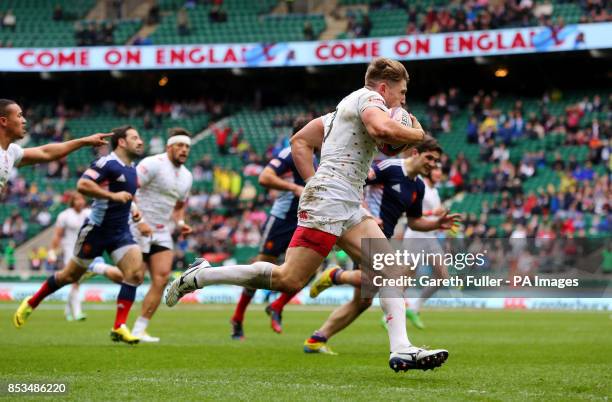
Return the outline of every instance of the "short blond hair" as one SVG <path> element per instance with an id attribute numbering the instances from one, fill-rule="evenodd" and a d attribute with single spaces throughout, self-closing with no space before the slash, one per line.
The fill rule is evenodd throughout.
<path id="1" fill-rule="evenodd" d="M 390 58 L 380 57 L 371 61 L 367 69 L 365 76 L 365 85 L 371 87 L 382 81 L 388 81 L 396 83 L 405 80 L 407 84 L 409 81 L 409 76 L 405 67 L 399 62 Z"/>

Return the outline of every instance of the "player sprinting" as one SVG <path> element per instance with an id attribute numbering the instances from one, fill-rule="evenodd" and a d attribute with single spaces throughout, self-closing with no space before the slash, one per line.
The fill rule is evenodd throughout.
<path id="1" fill-rule="evenodd" d="M 58 160 L 79 149 L 86 146 L 99 146 L 107 144 L 106 138 L 113 134 L 96 134 L 60 143 L 48 144 L 37 147 L 23 148 L 14 142 L 24 138 L 26 133 L 26 121 L 21 108 L 15 101 L 7 99 L 0 99 L 0 193 L 4 190 L 13 166 L 19 167 Z"/>
<path id="2" fill-rule="evenodd" d="M 166 152 L 144 158 L 137 167 L 139 186 L 136 196 L 138 208 L 143 217 L 137 222 L 133 221 L 131 225 L 132 234 L 139 245 L 151 277 L 151 285 L 143 301 L 141 314 L 134 323 L 132 335 L 140 338 L 141 342 L 159 342 L 160 338 L 151 336 L 147 332 L 148 324 L 159 305 L 170 275 L 174 257 L 172 233 L 176 226 L 184 236 L 191 233 L 193 229 L 185 223 L 186 201 L 192 185 L 192 174 L 184 165 L 189 155 L 191 144 L 191 134 L 183 128 L 172 128 L 169 132 L 166 148 Z"/>
<path id="3" fill-rule="evenodd" d="M 367 185 L 383 185 L 369 194 L 368 206 L 374 217 L 378 218 L 384 234 L 388 238 L 392 237 L 397 223 L 405 212 L 409 227 L 420 232 L 438 229 L 448 229 L 459 219 L 458 215 L 445 212 L 435 219 L 429 219 L 423 216 L 423 202 L 425 194 L 425 184 L 418 176 L 427 176 L 435 167 L 443 151 L 434 139 L 429 138 L 410 150 L 410 156 L 405 159 L 389 159 L 374 165 L 368 176 Z M 353 299 L 332 312 L 326 322 L 304 342 L 304 352 L 309 353 L 317 353 L 334 354 L 326 343 L 330 338 L 350 324 L 371 305 L 372 299 L 361 296 L 361 270 L 348 271 L 335 267 L 326 270 L 312 283 L 310 297 L 316 297 L 324 290 L 334 285 L 349 284 L 355 287 Z"/>
<path id="4" fill-rule="evenodd" d="M 117 300 L 117 311 L 114 325 L 110 333 L 112 341 L 121 341 L 131 344 L 138 343 L 139 338 L 133 336 L 125 324 L 136 294 L 136 289 L 143 279 L 141 252 L 132 237 L 128 224 L 132 200 L 137 188 L 137 174 L 133 162 L 144 150 L 143 143 L 137 130 L 130 126 L 123 126 L 112 130 L 111 145 L 113 152 L 93 162 L 78 181 L 76 190 L 85 195 L 95 198 L 91 212 L 79 232 L 73 256 L 68 265 L 48 278 L 34 295 L 23 300 L 13 317 L 13 323 L 18 329 L 23 326 L 35 308 L 49 295 L 66 285 L 78 281 L 96 257 L 108 252 L 123 274 L 123 279 Z"/>
<path id="5" fill-rule="evenodd" d="M 72 258 L 79 231 L 91 211 L 86 205 L 86 201 L 82 194 L 75 192 L 70 196 L 69 203 L 70 207 L 59 214 L 56 221 L 54 235 L 51 244 L 51 250 L 61 250 L 63 261 L 63 267 L 67 266 Z M 86 315 L 82 311 L 81 300 L 79 294 L 79 282 L 72 283 L 64 313 L 67 321 L 81 321 L 86 319 Z M 104 275 L 116 283 L 121 283 L 123 276 L 120 270 L 116 267 L 106 264 L 103 258 L 98 257 L 89 265 L 88 270 L 93 274 L 99 274 Z"/>
<path id="6" fill-rule="evenodd" d="M 415 145 L 423 141 L 425 134 L 418 120 L 412 115 L 412 128 L 407 127 L 392 119 L 387 109 L 404 105 L 409 74 L 401 63 L 387 58 L 377 58 L 369 64 L 365 77 L 365 87 L 354 91 L 342 100 L 330 118 L 313 120 L 292 139 L 292 152 L 298 171 L 307 183 L 300 199 L 298 210 L 298 226 L 291 240 L 284 264 L 278 266 L 262 261 L 249 265 L 210 268 L 210 264 L 204 259 L 197 259 L 184 274 L 171 284 L 166 297 L 167 306 L 174 306 L 183 295 L 205 286 L 216 284 L 230 284 L 292 292 L 302 289 L 321 264 L 336 243 L 356 261 L 361 261 L 361 238 L 385 239 L 385 235 L 374 220 L 361 206 L 363 187 L 379 141 L 396 145 Z M 380 303 L 385 314 L 395 317 L 389 324 L 390 356 L 389 365 L 393 370 L 421 369 L 425 370 L 440 366 L 448 356 L 447 350 L 427 350 L 413 346 L 408 339 L 405 322 L 405 307 L 403 299 L 383 298 Z M 323 129 L 324 133 L 320 165 L 315 174 L 313 166 L 313 151 L 320 142 L 320 134 Z M 388 252 L 393 252 L 388 244 Z"/>
<path id="7" fill-rule="evenodd" d="M 259 183 L 265 188 L 283 191 L 274 203 L 264 227 L 260 250 L 255 260 L 272 263 L 276 263 L 278 259 L 287 249 L 293 233 L 297 227 L 297 212 L 299 197 L 302 193 L 305 184 L 295 166 L 291 152 L 291 148 L 287 147 L 279 152 L 278 156 L 270 161 L 259 177 Z M 230 322 L 232 326 L 232 339 L 239 340 L 244 338 L 243 321 L 246 310 L 256 291 L 252 288 L 244 288 Z M 282 312 L 286 304 L 295 296 L 296 292 L 283 293 L 264 310 L 270 317 L 272 330 L 278 333 L 282 333 Z M 293 130 L 294 136 L 308 121 L 296 120 Z"/>

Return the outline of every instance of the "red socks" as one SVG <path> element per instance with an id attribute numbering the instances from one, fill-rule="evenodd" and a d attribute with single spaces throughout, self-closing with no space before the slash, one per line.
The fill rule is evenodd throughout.
<path id="1" fill-rule="evenodd" d="M 278 312 L 282 312 L 283 309 L 285 305 L 291 301 L 291 299 L 299 292 L 295 292 L 291 293 L 282 293 L 280 297 L 276 299 L 272 304 L 271 302 L 270 308 Z"/>
<path id="2" fill-rule="evenodd" d="M 28 303 L 32 308 L 36 308 L 44 298 L 53 293 L 61 287 L 57 283 L 54 275 L 51 275 L 42 285 L 36 293 L 29 299 Z"/>
<path id="3" fill-rule="evenodd" d="M 136 291 L 136 286 L 131 285 L 122 282 L 119 294 L 117 300 L 117 310 L 115 323 L 113 328 L 116 329 L 120 327 L 121 325 L 126 323 L 131 307 L 135 299 Z"/>
<path id="4" fill-rule="evenodd" d="M 244 288 L 242 292 L 238 303 L 235 310 L 234 314 L 231 319 L 232 321 L 241 323 L 244 319 L 244 315 L 249 304 L 255 294 L 255 290 L 253 289 Z"/>

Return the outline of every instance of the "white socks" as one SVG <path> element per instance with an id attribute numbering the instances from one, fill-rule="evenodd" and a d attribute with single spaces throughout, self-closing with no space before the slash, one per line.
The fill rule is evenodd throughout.
<path id="1" fill-rule="evenodd" d="M 380 298 L 380 303 L 386 318 L 391 352 L 399 352 L 412 346 L 407 336 L 405 310 L 405 303 L 403 298 Z"/>
<path id="2" fill-rule="evenodd" d="M 103 262 L 101 262 L 93 265 L 92 270 L 95 274 L 100 275 L 105 275 L 106 271 L 112 266 Z"/>
<path id="3" fill-rule="evenodd" d="M 217 267 L 208 268 L 200 270 L 195 276 L 196 281 L 199 288 L 210 285 L 219 284 L 229 284 L 258 289 L 271 289 L 271 282 L 272 268 L 276 265 L 266 262 L 259 261 L 249 265 L 241 265 Z"/>
<path id="4" fill-rule="evenodd" d="M 148 325 L 149 321 L 150 320 L 144 317 L 140 316 L 139 316 L 135 322 L 133 328 L 132 332 L 135 334 L 139 334 L 145 332 Z"/>

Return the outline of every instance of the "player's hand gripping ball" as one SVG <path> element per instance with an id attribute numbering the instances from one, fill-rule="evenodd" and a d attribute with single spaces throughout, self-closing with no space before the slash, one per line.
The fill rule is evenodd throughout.
<path id="1" fill-rule="evenodd" d="M 392 119 L 405 126 L 411 128 L 412 126 L 412 120 L 410 117 L 410 113 L 401 107 L 396 107 L 389 110 L 389 114 Z M 388 156 L 395 156 L 407 149 L 410 146 L 406 145 L 396 145 L 379 142 L 377 145 L 379 151 Z"/>

